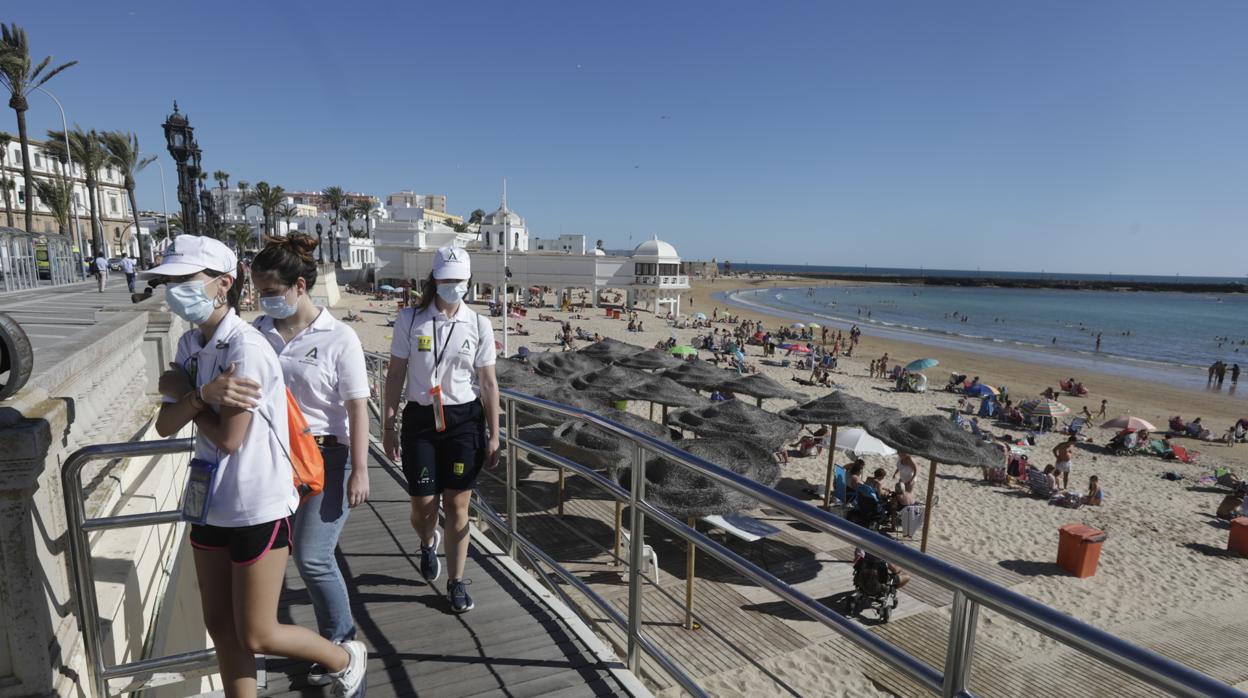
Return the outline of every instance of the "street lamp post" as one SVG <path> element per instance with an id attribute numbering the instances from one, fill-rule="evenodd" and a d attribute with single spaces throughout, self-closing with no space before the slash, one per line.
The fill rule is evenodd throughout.
<path id="1" fill-rule="evenodd" d="M 187 163 L 198 148 L 193 139 L 193 130 L 186 116 L 180 112 L 175 100 L 173 113 L 168 116 L 163 126 L 169 152 L 177 164 L 178 176 L 178 199 L 181 205 L 182 224 L 185 234 L 200 235 L 197 188 L 198 167 Z"/>
<path id="2" fill-rule="evenodd" d="M 318 245 L 317 249 L 318 255 L 318 264 L 323 264 L 323 240 L 322 236 L 323 230 L 322 224 L 318 221 L 316 224 L 315 228 L 318 240 Z"/>
<path id="3" fill-rule="evenodd" d="M 167 196 L 165 180 L 166 175 L 161 162 L 158 157 L 154 161 L 157 165 L 160 172 L 162 197 L 162 207 L 164 218 L 164 223 L 166 238 L 172 237 L 172 232 L 167 207 Z M 151 249 L 151 244 L 149 244 L 149 259 L 147 260 L 149 264 L 154 264 L 154 249 Z"/>
<path id="4" fill-rule="evenodd" d="M 71 186 L 71 200 L 75 190 L 72 156 L 69 143 L 67 121 L 63 107 L 59 100 L 50 92 L 41 86 L 35 88 L 51 98 L 58 108 L 62 119 L 69 179 Z M 78 213 L 78 205 L 76 200 L 73 200 L 74 212 L 75 235 L 79 249 L 80 258 L 78 265 L 81 278 L 86 278 L 86 270 L 81 260 L 86 251 L 85 242 L 82 237 Z"/>

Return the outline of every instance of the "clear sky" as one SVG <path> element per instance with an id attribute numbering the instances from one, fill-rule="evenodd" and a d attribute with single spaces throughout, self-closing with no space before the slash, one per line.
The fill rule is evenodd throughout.
<path id="1" fill-rule="evenodd" d="M 863 2 L 576 1 L 330 2 L 326 0 L 218 2 L 42 0 L 9 4 L 0 18 L 27 27 L 35 54 L 81 62 L 49 84 L 74 120 L 86 127 L 135 130 L 147 152 L 160 152 L 173 177 L 160 126 L 175 97 L 196 126 L 206 168 L 295 190 L 337 185 L 382 196 L 400 188 L 447 195 L 454 213 L 497 207 L 501 179 L 508 178 L 510 202 L 538 236 L 580 232 L 620 249 L 657 233 L 690 258 L 783 263 L 1243 276 L 1248 273 L 1244 234 L 1248 213 L 1248 4 L 1241 1 Z M 28 117 L 35 135 L 61 124 L 51 101 L 37 94 Z M 155 167 L 140 179 L 140 206 L 159 209 L 161 192 Z M 12 112 L 4 111 L 0 128 L 15 131 Z"/>

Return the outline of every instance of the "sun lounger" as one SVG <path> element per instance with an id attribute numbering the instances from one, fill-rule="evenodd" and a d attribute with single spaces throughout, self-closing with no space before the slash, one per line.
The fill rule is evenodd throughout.
<path id="1" fill-rule="evenodd" d="M 1028 469 L 1028 479 L 1031 495 L 1048 499 L 1052 498 L 1056 491 L 1049 483 L 1048 478 L 1043 471 L 1036 469 Z"/>
<path id="2" fill-rule="evenodd" d="M 1069 435 L 1080 436 L 1083 429 L 1086 425 L 1087 419 L 1083 417 L 1079 417 L 1073 419 L 1062 428 L 1062 433 Z"/>
<path id="3" fill-rule="evenodd" d="M 1199 454 L 1199 452 L 1193 451 L 1188 451 L 1185 447 L 1172 444 L 1172 450 L 1174 458 L 1184 463 L 1194 463 L 1196 458 Z"/>
<path id="4" fill-rule="evenodd" d="M 767 539 L 777 535 L 781 532 L 779 528 L 744 514 L 737 513 L 724 515 L 713 515 L 701 517 L 701 520 L 714 527 L 722 530 L 734 537 L 747 543 L 753 543 L 761 540 L 760 551 L 762 566 L 767 569 L 765 543 Z"/>

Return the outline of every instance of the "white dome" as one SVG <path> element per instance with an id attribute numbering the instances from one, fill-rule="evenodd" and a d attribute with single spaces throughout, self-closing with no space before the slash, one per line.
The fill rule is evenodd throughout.
<path id="1" fill-rule="evenodd" d="M 660 240 L 655 235 L 652 239 L 645 241 L 636 247 L 632 254 L 633 257 L 647 257 L 679 259 L 679 255 L 675 248 L 670 244 Z"/>
<path id="2" fill-rule="evenodd" d="M 600 248 L 596 248 L 591 252 L 595 256 L 605 256 L 605 252 L 601 249 Z"/>
<path id="3" fill-rule="evenodd" d="M 482 222 L 483 225 L 501 225 L 508 223 L 513 226 L 523 227 L 524 223 L 522 217 L 518 214 L 505 208 L 501 207 L 494 212 L 483 217 Z"/>

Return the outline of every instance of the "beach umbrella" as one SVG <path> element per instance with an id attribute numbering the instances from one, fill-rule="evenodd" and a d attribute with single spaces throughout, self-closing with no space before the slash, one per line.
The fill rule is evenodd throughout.
<path id="1" fill-rule="evenodd" d="M 978 383 L 965 390 L 966 395 L 974 397 L 985 397 L 990 396 L 995 397 L 999 394 L 999 390 L 993 386 L 982 383 Z"/>
<path id="2" fill-rule="evenodd" d="M 815 323 L 810 323 L 808 326 L 809 329 L 822 329 L 822 325 Z"/>
<path id="3" fill-rule="evenodd" d="M 611 365 L 595 371 L 578 375 L 572 378 L 569 384 L 579 390 L 588 390 L 611 394 L 612 390 L 639 384 L 652 377 L 652 375 L 636 369 L 626 368 L 621 366 Z"/>
<path id="4" fill-rule="evenodd" d="M 387 284 L 379 286 L 379 290 L 386 292 L 394 292 L 398 289 L 390 285 Z"/>
<path id="5" fill-rule="evenodd" d="M 1069 407 L 1058 401 L 1045 398 L 1038 398 L 1023 402 L 1020 406 L 1020 410 L 1031 416 L 1040 417 L 1057 417 L 1070 414 L 1071 410 Z"/>
<path id="6" fill-rule="evenodd" d="M 679 345 L 674 347 L 670 350 L 670 354 L 674 356 L 697 356 L 698 352 L 694 347 L 687 345 Z"/>
<path id="7" fill-rule="evenodd" d="M 1152 432 L 1158 431 L 1156 427 L 1147 421 L 1137 417 L 1128 415 L 1116 417 L 1100 425 L 1101 428 L 1118 429 L 1128 429 L 1136 431 L 1145 430 Z"/>
<path id="8" fill-rule="evenodd" d="M 529 362 L 538 373 L 555 379 L 567 381 L 579 375 L 603 369 L 607 364 L 592 357 L 579 352 L 543 352 L 530 355 Z"/>
<path id="9" fill-rule="evenodd" d="M 772 453 L 781 449 L 800 432 L 800 425 L 791 419 L 759 408 L 739 400 L 718 401 L 702 407 L 678 410 L 669 414 L 666 420 L 667 425 L 691 431 L 700 436 L 709 438 L 714 437 L 743 438 L 759 443 Z"/>
<path id="10" fill-rule="evenodd" d="M 836 391 L 815 400 L 784 410 L 781 414 L 803 424 L 815 424 L 828 426 L 830 430 L 830 443 L 838 443 L 838 427 L 864 425 L 871 421 L 900 416 L 899 412 L 852 396 L 842 391 Z M 835 449 L 828 449 L 828 455 L 825 482 L 824 507 L 829 507 L 831 502 L 835 469 Z"/>
<path id="11" fill-rule="evenodd" d="M 798 322 L 790 325 L 791 330 L 792 329 L 804 329 L 805 327 L 806 326 L 802 323 Z"/>
<path id="12" fill-rule="evenodd" d="M 678 367 L 664 371 L 658 374 L 672 379 L 689 388 L 702 391 L 711 391 L 716 390 L 726 382 L 735 378 L 736 373 L 721 369 L 706 361 L 685 361 Z"/>
<path id="13" fill-rule="evenodd" d="M 840 450 L 845 451 L 860 457 L 867 455 L 889 456 L 897 454 L 897 450 L 889 446 L 871 435 L 864 429 L 857 427 L 851 427 L 839 430 L 835 442 L 835 447 Z"/>
<path id="14" fill-rule="evenodd" d="M 537 387 L 529 393 L 535 397 L 568 406 L 593 411 L 602 410 L 611 397 L 604 392 L 588 390 L 577 390 L 557 381 L 553 381 L 549 384 Z M 566 416 L 546 409 L 518 404 L 516 408 L 518 421 L 522 422 L 520 426 L 528 426 L 534 423 L 556 425 L 567 420 Z"/>
<path id="15" fill-rule="evenodd" d="M 757 405 L 761 408 L 763 399 L 772 398 L 787 399 L 797 401 L 804 401 L 808 399 L 807 395 L 786 386 L 765 374 L 757 373 L 733 378 L 722 385 L 722 389 L 728 390 L 735 394 L 747 395 L 757 398 Z"/>
<path id="16" fill-rule="evenodd" d="M 683 362 L 664 350 L 651 348 L 632 356 L 622 358 L 616 361 L 617 365 L 644 370 L 655 370 L 673 368 L 679 365 Z"/>
<path id="17" fill-rule="evenodd" d="M 933 358 L 922 358 L 911 362 L 905 366 L 905 371 L 916 372 L 926 370 L 939 365 L 939 361 Z"/>
<path id="18" fill-rule="evenodd" d="M 757 502 L 747 495 L 721 485 L 715 481 L 661 456 L 656 456 L 645 463 L 645 499 L 675 517 L 684 519 L 694 529 L 698 519 L 706 516 L 731 514 L 757 507 Z M 734 438 L 702 438 L 677 441 L 674 445 L 684 451 L 767 486 L 774 485 L 780 474 L 779 466 L 769 452 L 755 443 Z M 686 544 L 686 628 L 693 629 L 692 616 L 696 550 L 691 541 Z M 625 489 L 631 489 L 631 466 L 621 471 L 618 480 Z"/>
<path id="19" fill-rule="evenodd" d="M 649 379 L 641 383 L 610 388 L 608 392 L 617 400 L 629 400 L 646 401 L 650 403 L 650 419 L 654 420 L 654 404 L 663 405 L 662 419 L 666 419 L 668 407 L 688 408 L 706 405 L 708 400 L 673 380 L 664 376 L 652 375 Z"/>
<path id="20" fill-rule="evenodd" d="M 693 314 L 693 318 L 700 320 L 706 320 L 707 316 L 702 312 L 697 312 Z"/>
<path id="21" fill-rule="evenodd" d="M 582 348 L 578 353 L 592 357 L 606 363 L 612 363 L 621 358 L 632 356 L 645 350 L 643 347 L 623 342 L 608 337 Z"/>
<path id="22" fill-rule="evenodd" d="M 863 425 L 869 433 L 899 451 L 926 458 L 930 461 L 923 527 L 920 550 L 925 553 L 932 514 L 932 506 L 936 481 L 937 463 L 954 464 L 980 468 L 986 468 L 1005 464 L 1006 451 L 994 444 L 977 439 L 945 417 L 937 415 L 883 419 Z"/>

